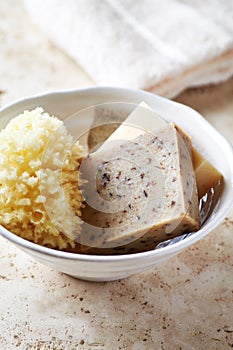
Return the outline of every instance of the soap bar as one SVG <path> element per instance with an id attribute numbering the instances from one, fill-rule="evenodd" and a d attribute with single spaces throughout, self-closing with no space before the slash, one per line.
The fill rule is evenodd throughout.
<path id="1" fill-rule="evenodd" d="M 192 150 L 193 164 L 195 171 L 196 178 L 198 190 L 198 197 L 201 198 L 212 188 L 214 188 L 218 183 L 218 182 L 222 180 L 222 174 L 207 160 L 195 149 L 193 148 Z"/>
<path id="2" fill-rule="evenodd" d="M 148 249 L 152 249 L 160 242 L 186 232 L 191 232 L 199 229 L 200 223 L 197 192 L 195 175 L 192 164 L 192 147 L 190 138 L 176 124 L 166 124 L 157 135 L 147 132 L 128 142 L 124 141 L 120 144 L 109 144 L 108 149 L 99 150 L 86 158 L 80 168 L 84 178 L 88 180 L 84 193 L 86 199 L 87 207 L 83 212 L 87 222 L 83 225 L 82 236 L 78 242 L 88 246 L 107 248 L 125 246 L 125 249 L 133 249 L 133 247 Z"/>
<path id="3" fill-rule="evenodd" d="M 167 123 L 161 116 L 156 113 L 144 102 L 141 102 L 138 106 L 126 119 L 110 136 L 102 145 L 98 150 L 108 149 L 108 141 L 119 140 L 130 140 L 142 134 L 147 131 L 151 131 L 156 132 L 162 127 L 166 125 Z M 222 178 L 222 174 L 206 159 L 193 147 L 192 150 L 193 161 L 193 165 L 195 172 L 198 191 L 198 199 L 202 198 L 211 188 L 215 187 Z"/>
<path id="4" fill-rule="evenodd" d="M 167 123 L 164 119 L 152 110 L 145 102 L 141 102 L 135 109 L 126 119 L 108 138 L 97 150 L 101 150 L 108 149 L 108 142 L 116 140 L 130 140 L 135 138 L 145 132 L 153 130 L 158 130 L 167 124 Z"/>

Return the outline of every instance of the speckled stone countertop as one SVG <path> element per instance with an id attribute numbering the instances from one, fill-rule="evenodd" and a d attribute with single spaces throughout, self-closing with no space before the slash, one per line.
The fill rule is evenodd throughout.
<path id="1" fill-rule="evenodd" d="M 231 212 L 221 225 L 208 236 L 179 255 L 149 271 L 120 281 L 108 283 L 93 283 L 76 280 L 46 267 L 34 261 L 11 244 L 0 237 L 0 350 L 30 349 L 83 350 L 114 350 L 121 349 L 144 350 L 223 350 L 233 348 L 233 212 Z M 24 10 L 20 0 L 1 1 L 0 10 L 0 100 L 1 106 L 17 98 L 48 90 L 81 87 L 93 84 L 90 78 L 71 60 L 55 47 L 34 27 Z M 226 137 L 232 142 L 233 138 L 233 79 L 218 86 L 189 90 L 176 99 L 197 109 Z"/>

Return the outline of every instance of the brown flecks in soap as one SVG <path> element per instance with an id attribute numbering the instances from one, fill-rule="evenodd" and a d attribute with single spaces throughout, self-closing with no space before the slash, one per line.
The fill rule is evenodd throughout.
<path id="1" fill-rule="evenodd" d="M 116 177 L 116 179 L 119 179 L 121 175 L 121 171 L 119 171 Z"/>
<path id="2" fill-rule="evenodd" d="M 132 241 L 133 246 L 125 247 L 125 254 L 127 249 L 136 248 L 136 244 L 140 244 L 141 235 L 151 242 L 151 249 L 155 248 L 154 242 L 166 240 L 168 236 L 173 237 L 184 232 L 184 224 L 189 224 L 189 232 L 197 231 L 199 224 L 199 210 L 195 177 L 192 166 L 191 145 L 190 139 L 186 137 L 181 129 L 172 124 L 167 124 L 160 132 L 156 142 L 151 143 L 152 135 L 141 135 L 135 140 L 110 149 L 92 154 L 89 165 L 94 168 L 90 173 L 96 173 L 95 168 L 97 168 L 99 176 L 94 184 L 100 192 L 101 197 L 105 199 L 104 208 L 93 210 L 93 215 L 89 215 L 90 221 L 87 223 L 98 227 L 111 228 L 111 232 L 106 231 L 102 237 L 98 234 L 98 242 L 95 247 L 108 248 L 125 245 Z M 174 222 L 169 232 L 163 232 L 162 226 L 170 221 Z M 89 246 L 88 239 L 90 233 L 86 229 L 81 236 L 85 238 L 85 244 Z M 112 157 L 113 151 L 116 157 L 120 153 L 119 161 L 106 161 Z M 91 191 L 90 182 L 83 191 Z M 129 153 L 131 157 L 137 150 L 137 157 L 127 158 Z M 162 157 L 169 152 L 173 155 L 169 157 Z M 120 170 L 122 179 L 117 179 Z M 99 166 L 105 160 L 103 169 Z M 175 139 L 175 149 L 171 144 Z M 159 150 L 162 144 L 167 146 Z M 131 211 L 125 209 L 130 205 Z M 190 190 L 187 185 L 187 180 L 190 184 Z M 116 202 L 119 194 L 120 201 Z M 134 243 L 137 236 L 139 241 Z M 99 179 L 102 171 L 102 179 Z M 142 246 L 137 249 L 143 250 Z M 111 174 L 110 178 L 106 174 Z M 107 221 L 111 225 L 106 225 Z"/>

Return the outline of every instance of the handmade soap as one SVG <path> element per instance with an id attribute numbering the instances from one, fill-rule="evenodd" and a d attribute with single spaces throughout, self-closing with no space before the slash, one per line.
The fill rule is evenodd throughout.
<path id="1" fill-rule="evenodd" d="M 88 180 L 84 193 L 87 205 L 88 214 L 86 215 L 87 225 L 83 225 L 81 243 L 95 247 L 116 247 L 127 245 L 126 249 L 130 249 L 134 246 L 152 249 L 159 242 L 171 238 L 184 232 L 190 232 L 198 230 L 200 225 L 196 180 L 192 162 L 192 146 L 190 138 L 176 124 L 167 124 L 160 129 L 158 135 L 146 132 L 131 141 L 119 143 L 109 142 L 108 149 L 103 149 L 89 155 L 83 162 L 81 169 L 84 178 Z"/>
<path id="2" fill-rule="evenodd" d="M 142 102 L 138 106 L 126 119 L 110 136 L 102 145 L 99 149 L 108 149 L 108 141 L 119 140 L 130 140 L 146 132 L 150 131 L 155 132 L 167 123 L 163 118 L 152 110 L 146 103 Z M 196 179 L 198 191 L 198 197 L 200 198 L 208 192 L 211 188 L 215 187 L 222 178 L 222 174 L 206 159 L 193 147 L 192 149 L 193 163 Z"/>

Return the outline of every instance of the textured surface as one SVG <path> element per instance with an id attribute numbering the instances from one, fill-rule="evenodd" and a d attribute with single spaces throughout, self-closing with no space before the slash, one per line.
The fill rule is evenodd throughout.
<path id="1" fill-rule="evenodd" d="M 140 250 L 153 249 L 158 242 L 168 239 L 185 232 L 197 231 L 199 227 L 199 210 L 195 176 L 192 165 L 191 139 L 174 124 L 166 124 L 158 133 L 145 133 L 130 141 L 117 144 L 109 144 L 108 149 L 99 149 L 82 162 L 80 170 L 83 177 L 88 179 L 86 186 L 84 184 L 84 194 L 87 203 L 92 209 L 90 213 L 85 215 L 92 226 L 88 226 L 83 235 L 83 244 L 90 245 L 109 246 L 118 247 L 132 242 L 133 246 L 121 248 L 120 252 L 134 252 L 135 248 Z"/>
<path id="2" fill-rule="evenodd" d="M 83 197 L 79 189 L 77 177 L 79 166 L 79 159 L 83 153 L 78 143 L 74 145 L 74 140 L 61 120 L 44 112 L 42 108 L 39 107 L 31 111 L 26 111 L 12 119 L 0 133 L 0 224 L 21 237 L 37 243 L 55 248 L 62 249 L 75 245 L 73 240 L 80 231 L 81 227 L 81 209 L 83 205 Z"/>
<path id="3" fill-rule="evenodd" d="M 40 0 L 23 0 L 35 23 L 48 35 L 48 37 L 84 67 L 98 84 L 113 85 L 147 89 L 169 96 L 174 96 L 186 87 L 204 83 L 223 81 L 233 74 L 233 3 L 228 0 L 206 0 L 205 2 L 185 0 L 146 0 L 142 1 L 126 0 L 103 0 L 100 5 L 97 0 L 53 0 L 41 2 Z"/>
<path id="4" fill-rule="evenodd" d="M 0 348 L 6 350 L 50 350 L 119 350 L 149 350 L 153 349 L 164 350 L 225 350 L 233 348 L 233 282 L 232 278 L 233 260 L 232 252 L 233 244 L 233 211 L 222 224 L 204 239 L 174 258 L 149 271 L 118 282 L 94 284 L 73 279 L 61 274 L 33 261 L 26 255 L 0 237 Z M 1 106 L 16 98 L 54 88 L 80 87 L 92 83 L 76 65 L 50 44 L 32 25 L 26 15 L 22 22 L 23 11 L 20 7 L 20 1 L 10 0 L 0 4 L 0 90 L 5 92 L 0 95 Z M 232 142 L 233 136 L 233 80 L 219 86 L 188 91 L 177 99 L 196 108 L 220 131 Z M 40 49 L 36 54 L 32 51 L 39 45 Z"/>

